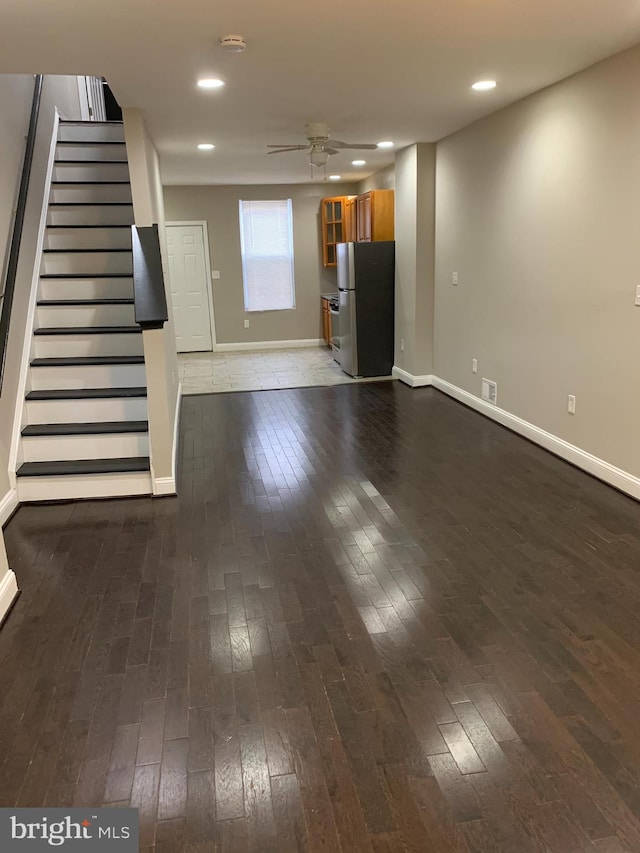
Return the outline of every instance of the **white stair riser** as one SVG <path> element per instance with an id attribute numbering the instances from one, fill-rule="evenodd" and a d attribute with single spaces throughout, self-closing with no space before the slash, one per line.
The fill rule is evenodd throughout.
<path id="1" fill-rule="evenodd" d="M 128 163 L 104 162 L 102 163 L 89 163 L 85 165 L 65 164 L 58 163 L 54 165 L 53 180 L 58 181 L 89 181 L 98 181 L 102 182 L 117 181 L 129 181 Z"/>
<path id="2" fill-rule="evenodd" d="M 134 305 L 97 305 L 95 306 L 37 306 L 37 327 L 60 327 L 64 326 L 79 327 L 125 325 L 135 325 Z"/>
<path id="3" fill-rule="evenodd" d="M 90 498 L 123 497 L 133 495 L 150 495 L 152 490 L 151 479 L 149 472 L 120 474 L 48 477 L 20 477 L 17 481 L 18 498 L 20 502 Z"/>
<path id="4" fill-rule="evenodd" d="M 101 274 L 132 273 L 132 256 L 130 252 L 124 251 L 122 252 L 88 252 L 43 254 L 41 270 L 42 273 L 87 274 L 97 273 Z"/>
<path id="5" fill-rule="evenodd" d="M 49 208 L 47 223 L 51 225 L 81 224 L 94 225 L 116 225 L 120 224 L 129 225 L 133 224 L 133 210 L 131 206 L 112 205 L 78 206 L 70 205 L 61 207 L 57 206 Z"/>
<path id="6" fill-rule="evenodd" d="M 40 335 L 34 337 L 33 352 L 33 357 L 66 357 L 116 355 L 143 355 L 142 334 L 123 333 L 92 334 L 78 334 Z"/>
<path id="7" fill-rule="evenodd" d="M 95 279 L 89 278 L 83 279 L 41 279 L 39 289 L 39 298 L 45 300 L 56 299 L 133 298 L 133 282 L 131 278 Z"/>
<path id="8" fill-rule="evenodd" d="M 58 145 L 56 149 L 56 160 L 99 160 L 103 161 L 127 159 L 126 146 L 124 142 L 117 144 L 107 144 L 103 145 L 78 143 L 74 145 Z"/>
<path id="9" fill-rule="evenodd" d="M 55 400 L 26 400 L 27 422 L 33 424 L 74 423 L 131 420 L 147 420 L 147 403 L 146 398 L 111 398 L 107 399 Z"/>
<path id="10" fill-rule="evenodd" d="M 85 140 L 94 141 L 100 141 L 104 140 L 115 141 L 124 141 L 124 132 L 122 124 L 100 124 L 88 122 L 80 122 L 76 124 L 72 124 L 60 123 L 58 130 L 58 139 L 65 141 L 81 141 Z"/>
<path id="11" fill-rule="evenodd" d="M 130 226 L 121 228 L 67 228 L 50 226 L 46 232 L 44 248 L 61 249 L 75 249 L 114 248 L 131 249 L 132 239 Z"/>
<path id="12" fill-rule="evenodd" d="M 145 364 L 135 364 L 131 365 L 95 365 L 51 367 L 30 367 L 30 384 L 31 390 L 42 390 L 96 388 L 121 387 L 145 387 L 146 381 Z"/>
<path id="13" fill-rule="evenodd" d="M 22 444 L 25 462 L 40 462 L 64 460 L 84 460 L 100 458 L 117 458 L 149 456 L 148 433 L 109 433 L 111 434 L 54 436 L 40 437 L 23 437 Z"/>
<path id="14" fill-rule="evenodd" d="M 93 203 L 102 202 L 131 202 L 131 189 L 129 184 L 59 184 L 52 185 L 50 199 L 53 202 L 89 202 Z"/>

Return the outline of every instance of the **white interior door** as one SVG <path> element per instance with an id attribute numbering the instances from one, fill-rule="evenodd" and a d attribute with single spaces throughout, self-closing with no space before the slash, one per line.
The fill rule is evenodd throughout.
<path id="1" fill-rule="evenodd" d="M 177 349 L 178 352 L 211 351 L 213 346 L 210 285 L 206 255 L 204 227 L 202 224 L 183 224 L 181 225 L 168 225 L 166 229 L 169 265 L 169 271 Z"/>
<path id="2" fill-rule="evenodd" d="M 93 76 L 78 76 L 77 78 L 81 115 L 81 119 L 85 121 L 106 121 L 106 111 L 103 86 L 101 78 Z"/>

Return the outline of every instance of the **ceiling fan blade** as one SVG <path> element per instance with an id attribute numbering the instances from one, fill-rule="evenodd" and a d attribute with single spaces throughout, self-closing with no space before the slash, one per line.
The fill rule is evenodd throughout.
<path id="1" fill-rule="evenodd" d="M 294 147 L 280 148 L 267 152 L 269 155 L 279 153 L 286 153 L 294 151 L 302 150 L 308 148 L 308 146 L 292 146 Z"/>
<path id="2" fill-rule="evenodd" d="M 276 145 L 267 145 L 266 147 L 270 148 L 274 148 L 290 150 L 302 150 L 307 148 L 310 146 L 307 144 L 301 145 L 281 144 Z"/>
<path id="3" fill-rule="evenodd" d="M 361 149 L 372 150 L 377 148 L 377 144 L 365 144 L 347 143 L 334 139 L 332 139 L 327 142 L 331 145 L 339 149 Z"/>
<path id="4" fill-rule="evenodd" d="M 338 153 L 339 153 L 337 149 L 325 146 L 323 150 L 330 155 L 334 155 Z"/>

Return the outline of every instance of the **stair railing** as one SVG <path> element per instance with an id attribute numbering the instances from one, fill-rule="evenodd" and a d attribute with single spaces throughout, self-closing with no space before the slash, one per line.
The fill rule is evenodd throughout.
<path id="1" fill-rule="evenodd" d="M 135 322 L 144 330 L 162 328 L 168 319 L 168 312 L 160 248 L 158 224 L 146 227 L 132 226 L 133 275 Z"/>
<path id="2" fill-rule="evenodd" d="M 39 113 L 43 84 L 43 75 L 39 74 L 35 76 L 29 125 L 12 233 L 6 269 L 4 284 L 0 297 L 2 304 L 0 315 L 0 394 L 2 388 L 12 307 L 23 227 L 24 223 Z"/>

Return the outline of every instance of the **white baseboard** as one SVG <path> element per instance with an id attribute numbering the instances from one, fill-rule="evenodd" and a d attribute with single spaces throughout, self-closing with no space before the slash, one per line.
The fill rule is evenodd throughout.
<path id="1" fill-rule="evenodd" d="M 179 382 L 174 420 L 173 435 L 172 466 L 172 477 L 153 478 L 153 493 L 154 497 L 161 496 L 172 496 L 177 494 L 176 476 L 177 464 L 177 455 L 179 443 L 179 427 L 181 411 L 182 391 L 182 382 Z"/>
<path id="2" fill-rule="evenodd" d="M 0 626 L 18 594 L 17 580 L 14 572 L 9 569 L 0 581 Z"/>
<path id="3" fill-rule="evenodd" d="M 153 493 L 154 497 L 176 495 L 176 484 L 175 477 L 154 478 L 154 488 Z"/>
<path id="4" fill-rule="evenodd" d="M 0 500 L 0 527 L 3 527 L 17 508 L 19 504 L 17 490 L 12 488 Z"/>
<path id="5" fill-rule="evenodd" d="M 590 474 L 640 501 L 640 479 L 629 473 L 536 426 L 465 391 L 437 377 L 433 377 L 433 386 L 439 390 L 528 439 Z"/>
<path id="6" fill-rule="evenodd" d="M 322 339 L 298 339 L 294 340 L 265 341 L 261 342 L 247 342 L 217 343 L 214 347 L 214 352 L 258 351 L 263 350 L 285 349 L 294 348 L 307 348 L 321 346 L 326 346 L 326 342 Z"/>
<path id="7" fill-rule="evenodd" d="M 428 386 L 432 385 L 434 378 L 432 375 L 414 375 L 396 366 L 393 365 L 392 372 L 393 377 L 398 379 L 412 388 Z"/>

